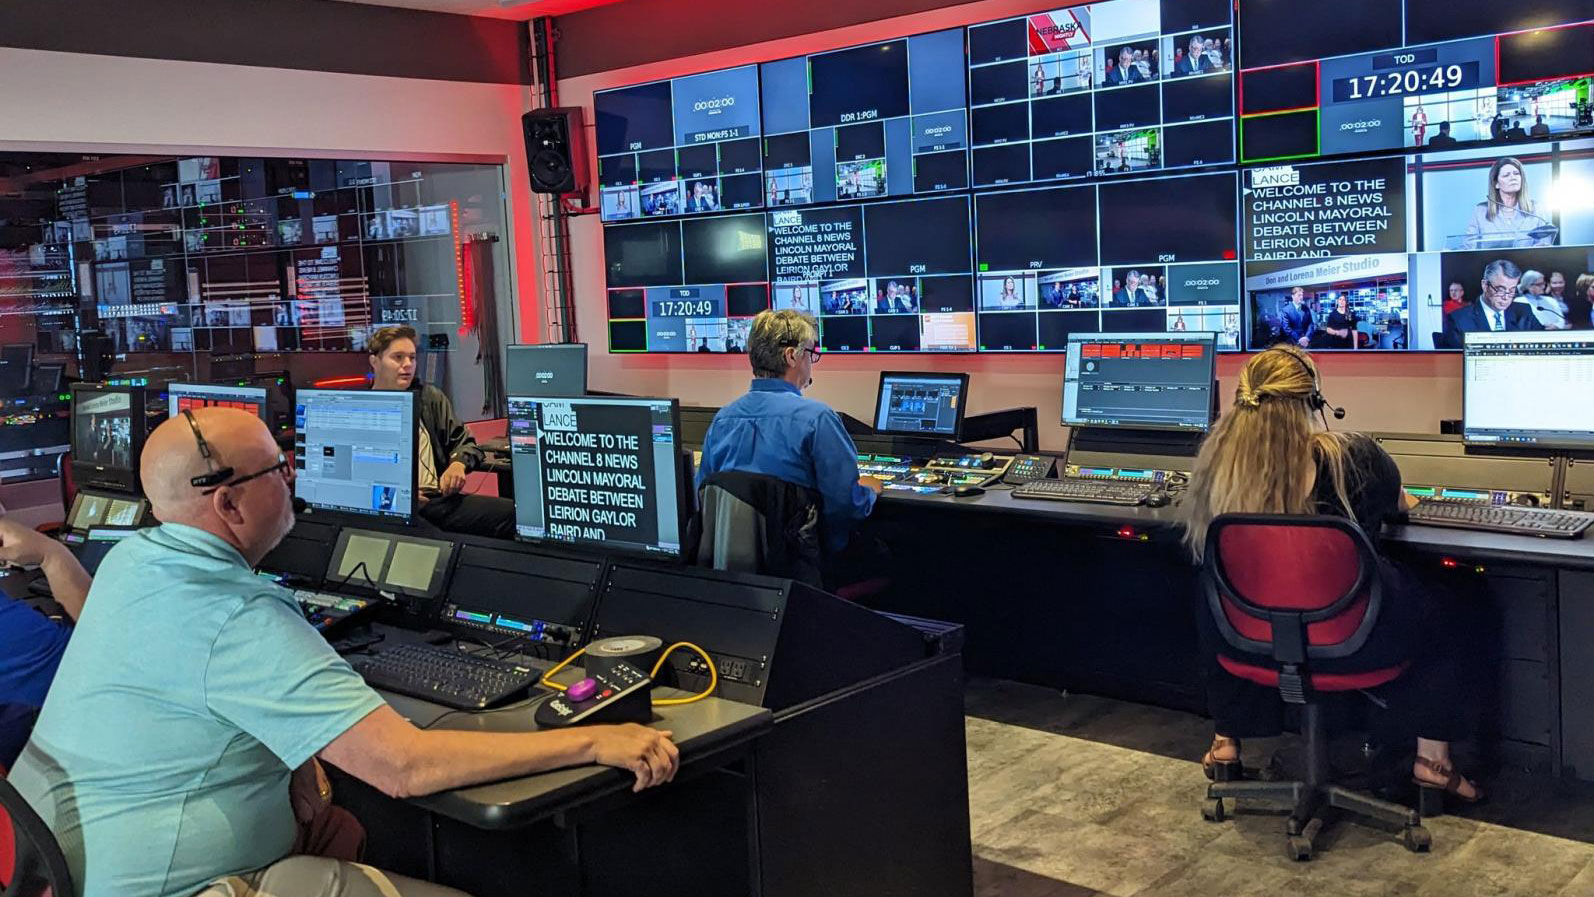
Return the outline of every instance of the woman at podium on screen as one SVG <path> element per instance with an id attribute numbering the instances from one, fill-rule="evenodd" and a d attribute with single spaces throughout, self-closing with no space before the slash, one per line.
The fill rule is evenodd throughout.
<path id="1" fill-rule="evenodd" d="M 1475 206 L 1460 248 L 1473 249 L 1519 248 L 1554 245 L 1557 230 L 1547 219 L 1538 214 L 1530 198 L 1523 164 L 1515 157 L 1502 157 L 1494 162 L 1489 171 L 1485 200 Z"/>
<path id="2" fill-rule="evenodd" d="M 1212 518 L 1228 513 L 1332 515 L 1355 521 L 1377 547 L 1384 522 L 1395 518 L 1411 505 L 1395 461 L 1377 442 L 1363 433 L 1333 432 L 1317 425 L 1321 397 L 1319 372 L 1307 351 L 1284 343 L 1252 356 L 1239 373 L 1233 409 L 1219 418 L 1202 445 L 1187 489 L 1180 502 L 1186 543 L 1199 563 Z M 1459 604 L 1380 553 L 1377 570 L 1383 585 L 1383 607 L 1360 649 L 1351 658 L 1315 661 L 1316 672 L 1351 673 L 1409 664 L 1398 678 L 1374 690 L 1388 708 L 1388 725 L 1416 739 L 1411 775 L 1417 785 L 1440 789 L 1467 803 L 1481 799 L 1481 790 L 1454 770 L 1449 744 L 1471 734 L 1473 710 L 1468 627 Z M 1239 761 L 1241 739 L 1276 736 L 1282 731 L 1283 704 L 1278 691 L 1229 674 L 1216 659 L 1222 654 L 1243 662 L 1261 662 L 1228 646 L 1204 602 L 1197 616 L 1209 710 L 1214 719 L 1215 736 L 1202 763 L 1209 777 Z"/>

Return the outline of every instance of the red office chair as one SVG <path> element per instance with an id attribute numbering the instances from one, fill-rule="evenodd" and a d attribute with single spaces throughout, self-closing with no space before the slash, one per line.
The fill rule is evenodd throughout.
<path id="1" fill-rule="evenodd" d="M 66 897 L 74 892 L 66 860 L 52 833 L 16 790 L 0 774 L 0 897 Z"/>
<path id="2" fill-rule="evenodd" d="M 1326 821 L 1324 811 L 1332 807 L 1402 828 L 1402 843 L 1413 852 L 1426 852 L 1432 842 L 1416 811 L 1329 782 L 1328 739 L 1317 694 L 1369 689 L 1400 677 L 1407 664 L 1355 673 L 1317 673 L 1311 669 L 1313 662 L 1351 658 L 1363 647 L 1378 617 L 1383 599 L 1376 552 L 1356 523 L 1340 517 L 1230 514 L 1214 518 L 1207 533 L 1203 579 L 1208 605 L 1221 635 L 1236 652 L 1255 657 L 1254 663 L 1220 655 L 1218 661 L 1227 673 L 1278 691 L 1285 702 L 1300 705 L 1306 762 L 1304 782 L 1217 781 L 1209 787 L 1202 815 L 1211 822 L 1225 819 L 1224 798 L 1249 799 L 1290 807 L 1286 856 L 1308 861 Z"/>

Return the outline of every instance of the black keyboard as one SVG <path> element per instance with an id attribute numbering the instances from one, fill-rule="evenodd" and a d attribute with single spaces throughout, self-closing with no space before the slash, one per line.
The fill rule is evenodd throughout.
<path id="1" fill-rule="evenodd" d="M 541 673 L 527 666 L 466 653 L 452 646 L 410 644 L 394 647 L 372 656 L 352 659 L 351 664 L 372 687 L 425 700 L 459 710 L 479 710 L 494 706 L 519 696 L 537 683 Z"/>
<path id="2" fill-rule="evenodd" d="M 1062 501 L 1098 503 L 1121 505 L 1137 505 L 1159 488 L 1153 484 L 1079 478 L 1037 479 L 1014 487 L 1012 494 L 1015 498 L 1040 499 Z"/>
<path id="3" fill-rule="evenodd" d="M 1594 519 L 1590 514 L 1515 506 L 1492 506 L 1449 501 L 1424 500 L 1408 512 L 1409 522 L 1434 526 L 1566 539 L 1580 538 Z"/>

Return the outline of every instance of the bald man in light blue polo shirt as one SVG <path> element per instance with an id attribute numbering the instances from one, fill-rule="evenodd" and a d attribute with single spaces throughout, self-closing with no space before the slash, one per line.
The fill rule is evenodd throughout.
<path id="1" fill-rule="evenodd" d="M 596 762 L 632 769 L 639 788 L 669 780 L 677 758 L 666 734 L 641 726 L 593 727 L 585 731 L 507 734 L 420 731 L 401 718 L 307 625 L 291 594 L 254 576 L 251 568 L 292 528 L 292 469 L 257 416 L 230 409 L 205 409 L 167 421 L 152 434 L 143 452 L 142 481 L 162 526 L 125 539 L 103 561 L 34 732 L 10 779 L 50 827 L 66 855 L 79 894 L 88 897 L 288 897 L 459 897 L 456 891 L 332 859 L 292 856 L 297 829 L 288 791 L 291 773 L 318 755 L 391 795 L 407 796 L 562 766 Z M 214 457 L 207 461 L 199 453 L 200 430 Z"/>

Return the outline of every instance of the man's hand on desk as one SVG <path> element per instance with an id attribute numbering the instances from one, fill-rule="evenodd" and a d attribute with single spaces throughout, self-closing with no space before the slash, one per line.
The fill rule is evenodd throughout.
<path id="1" fill-rule="evenodd" d="M 634 792 L 670 781 L 674 778 L 679 766 L 679 751 L 671 740 L 672 732 L 655 730 L 635 723 L 611 726 L 594 726 L 589 731 L 593 739 L 594 761 L 602 765 L 630 770 L 636 775 Z"/>
<path id="2" fill-rule="evenodd" d="M 884 486 L 882 481 L 874 477 L 865 475 L 859 476 L 859 483 L 869 489 L 877 495 L 882 494 Z"/>

